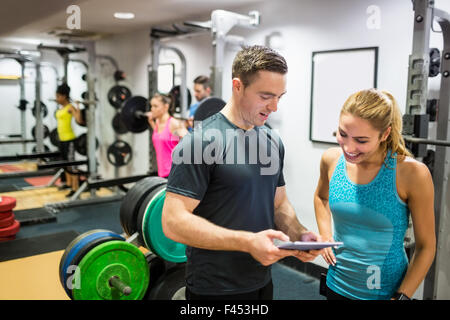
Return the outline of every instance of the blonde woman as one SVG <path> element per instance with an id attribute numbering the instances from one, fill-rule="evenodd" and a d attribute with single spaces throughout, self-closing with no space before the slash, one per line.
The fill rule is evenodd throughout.
<path id="1" fill-rule="evenodd" d="M 327 149 L 322 157 L 320 167 L 320 176 L 314 199 L 315 213 L 320 234 L 324 240 L 345 242 L 342 247 L 324 250 L 323 257 L 329 265 L 327 277 L 327 296 L 328 300 L 339 299 L 384 300 L 389 299 L 410 299 L 426 275 L 434 259 L 436 245 L 434 219 L 434 189 L 431 174 L 424 164 L 415 160 L 406 148 L 401 134 L 402 128 L 402 117 L 394 97 L 390 93 L 373 89 L 369 89 L 355 93 L 348 98 L 341 110 L 337 135 L 339 147 Z M 407 229 L 410 215 L 412 219 L 416 244 L 414 255 L 409 265 L 403 244 L 404 236 Z"/>

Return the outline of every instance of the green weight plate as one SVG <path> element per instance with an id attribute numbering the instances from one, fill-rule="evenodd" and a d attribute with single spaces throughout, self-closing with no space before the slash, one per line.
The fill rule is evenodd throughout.
<path id="1" fill-rule="evenodd" d="M 165 183 L 161 185 L 160 185 L 150 192 L 146 197 L 139 208 L 137 218 L 137 229 L 139 232 L 140 230 L 138 239 L 141 244 L 145 245 L 145 241 L 144 241 L 142 232 L 143 221 L 145 214 L 146 214 L 148 205 L 155 195 L 157 195 L 161 190 L 166 188 L 166 183 Z"/>
<path id="2" fill-rule="evenodd" d="M 66 258 L 68 254 L 72 249 L 74 245 L 83 239 L 91 234 L 98 232 L 107 232 L 110 230 L 98 229 L 93 229 L 95 230 L 90 230 L 84 233 L 79 235 L 69 243 L 64 252 L 63 255 L 60 260 L 59 270 L 61 283 L 63 283 L 63 277 L 62 279 L 63 270 L 63 266 Z"/>
<path id="3" fill-rule="evenodd" d="M 74 270 L 70 270 L 68 269 L 78 265 L 81 260 L 91 249 L 100 244 L 107 241 L 116 240 L 125 241 L 120 235 L 108 230 L 97 229 L 95 230 L 91 230 L 84 233 L 75 238 L 67 247 L 60 261 L 60 277 L 61 283 L 67 294 L 72 299 L 72 285 L 69 285 L 68 279 L 71 278 L 73 282 L 75 280 L 72 274 Z"/>
<path id="4" fill-rule="evenodd" d="M 78 266 L 83 257 L 94 248 L 101 244 L 106 242 L 115 240 L 124 241 L 124 240 L 120 235 L 111 233 L 109 234 L 102 233 L 92 234 L 89 238 L 89 240 L 86 238 L 83 239 L 83 245 L 74 254 L 70 264 L 74 266 Z M 68 292 L 69 298 L 73 298 L 72 292 L 73 288 L 66 288 Z"/>
<path id="5" fill-rule="evenodd" d="M 139 300 L 145 295 L 149 280 L 149 270 L 145 256 L 137 247 L 124 241 L 113 240 L 99 245 L 88 252 L 80 262 L 76 276 L 80 285 L 72 290 L 74 300 Z M 117 289 L 110 286 L 109 281 L 112 277 L 117 277 L 128 286 L 132 289 L 131 295 L 126 296 Z"/>
<path id="6" fill-rule="evenodd" d="M 146 213 L 144 216 L 142 229 L 145 243 L 150 250 L 165 260 L 176 263 L 186 262 L 187 258 L 185 253 L 186 245 L 174 241 L 166 237 L 163 231 L 161 219 L 162 219 L 162 213 L 165 197 L 165 189 L 162 189 L 150 202 L 147 207 Z"/>

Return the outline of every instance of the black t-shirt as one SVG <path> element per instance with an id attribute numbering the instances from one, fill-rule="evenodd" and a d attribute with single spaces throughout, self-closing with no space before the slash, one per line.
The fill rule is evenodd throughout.
<path id="1" fill-rule="evenodd" d="M 201 126 L 183 138 L 174 150 L 172 157 L 173 162 L 166 190 L 201 201 L 193 213 L 206 219 L 215 224 L 229 229 L 256 232 L 275 228 L 274 219 L 274 199 L 276 188 L 285 184 L 283 174 L 284 147 L 279 136 L 266 126 L 258 127 L 245 131 L 237 127 L 220 112 L 201 122 Z M 259 289 L 266 285 L 271 279 L 270 267 L 265 267 L 254 259 L 250 254 L 242 252 L 205 250 L 188 246 L 186 252 L 188 258 L 186 279 L 187 285 L 193 293 L 211 295 L 244 293 Z"/>

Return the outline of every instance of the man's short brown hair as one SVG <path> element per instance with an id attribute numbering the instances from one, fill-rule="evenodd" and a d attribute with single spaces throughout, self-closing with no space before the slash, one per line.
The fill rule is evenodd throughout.
<path id="1" fill-rule="evenodd" d="M 200 84 L 202 85 L 204 89 L 210 88 L 210 81 L 209 77 L 202 75 L 195 77 L 194 81 L 194 84 Z"/>
<path id="2" fill-rule="evenodd" d="M 284 58 L 274 50 L 268 47 L 257 45 L 252 46 L 247 46 L 237 53 L 232 66 L 232 78 L 239 78 L 246 88 L 251 83 L 258 71 L 265 71 L 276 72 L 282 74 L 286 74 L 288 70 L 287 64 Z"/>

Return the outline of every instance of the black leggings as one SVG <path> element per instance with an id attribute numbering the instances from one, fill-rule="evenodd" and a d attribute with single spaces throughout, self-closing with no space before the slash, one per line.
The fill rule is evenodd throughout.
<path id="1" fill-rule="evenodd" d="M 341 295 L 337 293 L 332 290 L 327 286 L 326 289 L 326 296 L 327 300 L 352 300 L 348 298 Z"/>
<path id="2" fill-rule="evenodd" d="M 273 285 L 271 280 L 266 286 L 260 289 L 251 292 L 239 294 L 223 295 L 199 295 L 192 293 L 186 286 L 186 299 L 189 300 L 273 300 Z"/>

